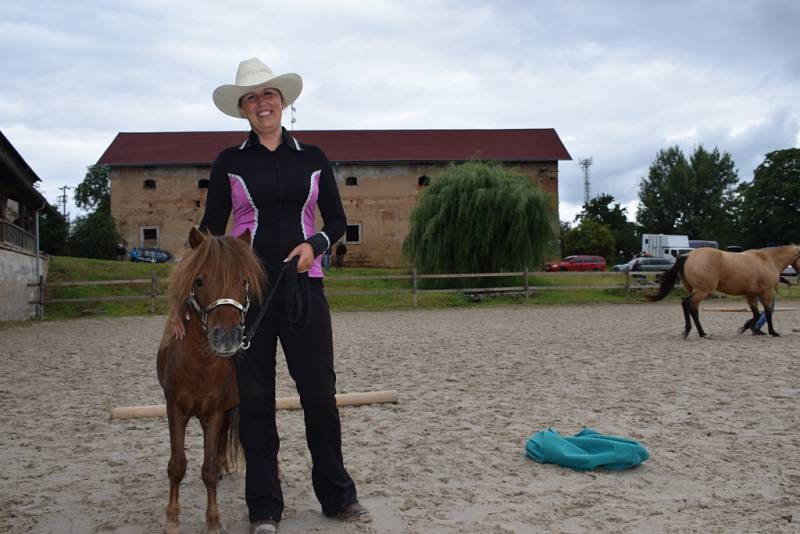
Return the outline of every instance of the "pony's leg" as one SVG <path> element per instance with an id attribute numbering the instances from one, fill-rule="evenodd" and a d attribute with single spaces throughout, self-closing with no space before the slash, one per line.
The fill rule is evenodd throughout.
<path id="1" fill-rule="evenodd" d="M 204 433 L 204 460 L 202 468 L 202 478 L 207 490 L 206 528 L 209 534 L 221 534 L 220 514 L 217 503 L 217 486 L 220 478 L 219 451 L 220 432 L 223 425 L 224 411 L 220 409 L 204 421 L 201 421 Z"/>
<path id="2" fill-rule="evenodd" d="M 752 318 L 748 319 L 740 329 L 739 327 L 738 333 L 740 334 L 749 329 L 753 331 L 753 335 L 757 335 L 761 331 L 754 329 L 760 315 L 757 302 L 757 297 L 753 296 L 747 296 L 747 302 L 751 311 L 753 315 Z"/>
<path id="3" fill-rule="evenodd" d="M 230 423 L 228 414 L 225 414 L 221 427 L 218 445 L 218 451 L 217 456 L 220 469 L 220 479 L 227 473 L 231 473 L 231 467 L 228 462 L 227 455 L 228 439 L 228 435 Z"/>
<path id="4" fill-rule="evenodd" d="M 689 296 L 690 304 L 690 312 L 696 328 L 700 337 L 705 337 L 706 335 L 699 321 L 699 303 L 708 296 L 708 293 L 695 291 Z M 688 336 L 688 330 L 686 334 Z"/>
<path id="5" fill-rule="evenodd" d="M 171 452 L 168 467 L 168 473 L 170 484 L 169 500 L 166 509 L 166 519 L 165 534 L 179 534 L 179 519 L 180 510 L 179 501 L 179 487 L 186 470 L 186 459 L 184 446 L 185 442 L 185 429 L 189 418 L 177 408 L 169 405 L 168 416 Z"/>

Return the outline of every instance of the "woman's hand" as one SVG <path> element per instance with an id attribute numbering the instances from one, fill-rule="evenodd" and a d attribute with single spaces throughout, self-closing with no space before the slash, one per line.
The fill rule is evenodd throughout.
<path id="1" fill-rule="evenodd" d="M 186 332 L 185 327 L 183 323 L 183 319 L 180 315 L 175 312 L 173 312 L 170 316 L 169 320 L 171 329 L 174 337 L 179 340 L 182 340 L 184 337 Z"/>
<path id="2" fill-rule="evenodd" d="M 314 260 L 314 254 L 313 247 L 308 243 L 303 242 L 292 250 L 285 259 L 284 263 L 290 261 L 294 256 L 299 256 L 297 271 L 299 273 L 307 272 L 310 268 Z"/>

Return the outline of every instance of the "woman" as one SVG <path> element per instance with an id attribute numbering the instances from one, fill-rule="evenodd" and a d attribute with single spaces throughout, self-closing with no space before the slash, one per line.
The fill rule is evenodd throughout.
<path id="1" fill-rule="evenodd" d="M 252 533 L 261 534 L 276 532 L 284 506 L 277 468 L 279 441 L 275 419 L 275 360 L 277 340 L 281 341 L 290 373 L 295 382 L 304 409 L 307 443 L 313 459 L 312 478 L 314 489 L 325 515 L 345 520 L 370 520 L 367 511 L 358 503 L 355 485 L 343 466 L 340 421 L 335 399 L 335 380 L 330 313 L 323 291 L 321 255 L 345 233 L 345 215 L 330 164 L 320 148 L 301 144 L 281 126 L 282 110 L 292 104 L 302 91 L 302 80 L 296 73 L 277 76 L 256 57 L 240 63 L 234 84 L 217 87 L 212 101 L 224 114 L 248 120 L 252 130 L 244 143 L 221 152 L 212 168 L 205 211 L 200 228 L 215 234 L 223 234 L 232 211 L 231 235 L 239 235 L 249 228 L 253 247 L 265 266 L 272 291 L 284 262 L 298 256 L 297 272 L 308 280 L 310 324 L 300 333 L 294 332 L 285 312 L 284 291 L 279 287 L 244 357 L 236 360 L 240 397 L 240 436 L 246 459 L 246 496 Z M 320 210 L 324 224 L 319 232 L 314 229 L 316 207 Z"/>

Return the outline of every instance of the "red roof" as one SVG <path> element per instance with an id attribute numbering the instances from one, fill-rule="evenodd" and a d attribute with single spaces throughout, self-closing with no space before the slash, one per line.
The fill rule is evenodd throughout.
<path id="1" fill-rule="evenodd" d="M 504 129 L 498 130 L 323 130 L 294 131 L 293 135 L 303 143 L 319 146 L 332 162 L 403 162 L 462 161 L 473 159 L 508 161 L 551 161 L 572 159 L 554 129 Z M 248 132 L 236 131 L 220 132 L 175 132 L 119 133 L 97 163 L 114 166 L 210 165 L 222 149 L 242 144 Z"/>

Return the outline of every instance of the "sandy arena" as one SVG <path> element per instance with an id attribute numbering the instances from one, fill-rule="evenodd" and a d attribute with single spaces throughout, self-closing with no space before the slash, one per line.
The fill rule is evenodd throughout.
<path id="1" fill-rule="evenodd" d="M 682 316 L 678 302 L 656 304 L 512 307 L 463 310 L 333 313 L 339 392 L 397 389 L 400 403 L 341 408 L 345 462 L 375 522 L 345 526 L 323 517 L 314 498 L 301 412 L 278 412 L 286 508 L 280 533 L 329 532 L 333 533 L 732 532 L 800 532 L 800 310 L 776 312 L 777 338 L 735 334 L 747 314 L 705 312 L 700 316 L 710 337 L 682 339 Z M 115 406 L 164 403 L 155 375 L 155 355 L 164 317 L 89 319 L 0 327 L 0 460 L 0 531 L 11 533 L 160 533 L 168 494 L 168 433 L 165 419 L 109 421 L 109 410 Z M 550 427 L 571 435 L 584 426 L 642 441 L 652 458 L 632 471 L 579 473 L 553 465 L 540 465 L 524 456 L 524 443 L 532 433 Z M 200 427 L 195 420 L 189 425 L 188 470 L 181 489 L 182 533 L 203 531 L 206 490 L 200 478 L 202 447 Z M 234 474 L 220 483 L 220 505 L 224 527 L 232 534 L 247 533 L 243 474 Z M 278 395 L 295 394 L 281 355 L 278 367 Z"/>

